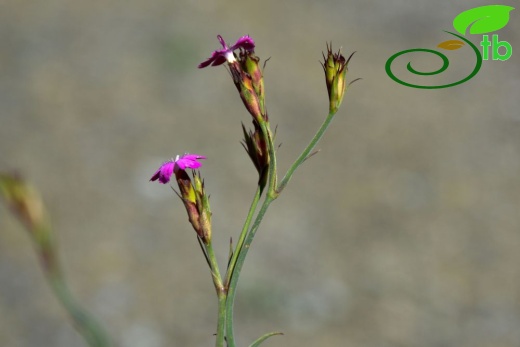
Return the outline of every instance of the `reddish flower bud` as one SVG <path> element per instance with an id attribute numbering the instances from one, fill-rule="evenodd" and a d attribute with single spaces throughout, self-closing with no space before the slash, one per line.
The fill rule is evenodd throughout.
<path id="1" fill-rule="evenodd" d="M 251 84 L 257 97 L 261 113 L 264 120 L 266 121 L 268 120 L 267 113 L 265 107 L 264 83 L 262 70 L 259 65 L 260 58 L 254 55 L 254 53 L 250 51 L 245 51 L 240 54 L 239 61 L 241 64 L 243 70 L 250 76 L 251 80 Z"/>
<path id="2" fill-rule="evenodd" d="M 259 174 L 259 186 L 264 187 L 267 181 L 268 174 L 268 170 L 270 159 L 268 149 L 268 142 L 265 138 L 258 123 L 254 119 L 253 123 L 255 130 L 254 132 L 252 131 L 247 132 L 243 124 L 242 126 L 244 135 L 244 140 L 242 144 L 249 156 Z"/>
<path id="3" fill-rule="evenodd" d="M 263 110 L 264 106 L 263 99 L 261 100 L 255 89 L 255 85 L 251 76 L 244 70 L 243 70 L 241 62 L 235 61 L 235 62 L 228 64 L 234 83 L 245 106 L 255 121 L 262 122 L 266 121 L 267 116 L 264 117 L 265 110 Z"/>

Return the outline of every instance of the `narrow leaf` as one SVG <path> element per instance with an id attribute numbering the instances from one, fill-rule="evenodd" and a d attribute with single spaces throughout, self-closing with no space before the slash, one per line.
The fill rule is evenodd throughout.
<path id="1" fill-rule="evenodd" d="M 456 30 L 463 35 L 465 35 L 468 28 L 470 34 L 483 34 L 496 31 L 506 26 L 509 20 L 509 12 L 515 8 L 503 5 L 487 5 L 485 6 L 477 7 L 463 12 L 456 16 L 453 22 L 453 25 Z"/>
<path id="2" fill-rule="evenodd" d="M 228 261 L 227 266 L 229 269 L 229 265 L 231 260 L 233 256 L 233 241 L 231 236 L 230 239 L 230 244 L 229 248 Z"/>
<path id="3" fill-rule="evenodd" d="M 272 333 L 268 333 L 262 336 L 253 342 L 249 347 L 256 347 L 258 346 L 267 339 L 272 336 L 277 335 L 283 335 L 283 333 L 281 332 L 270 332 Z"/>
<path id="4" fill-rule="evenodd" d="M 441 42 L 441 43 L 436 46 L 438 47 L 447 50 L 455 50 L 461 48 L 464 44 L 462 41 L 458 40 L 446 40 L 448 41 Z"/>

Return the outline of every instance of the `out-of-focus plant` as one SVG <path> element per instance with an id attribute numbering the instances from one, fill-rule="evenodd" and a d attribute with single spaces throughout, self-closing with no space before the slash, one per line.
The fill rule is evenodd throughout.
<path id="1" fill-rule="evenodd" d="M 39 193 L 17 174 L 10 174 L 0 173 L 0 196 L 4 197 L 13 214 L 17 216 L 24 225 L 28 231 L 39 260 L 41 268 L 52 290 L 71 318 L 75 327 L 91 347 L 107 347 L 112 346 L 110 339 L 105 331 L 92 315 L 91 315 L 79 304 L 70 291 L 65 279 L 59 259 L 56 242 L 54 237 L 49 218 Z"/>

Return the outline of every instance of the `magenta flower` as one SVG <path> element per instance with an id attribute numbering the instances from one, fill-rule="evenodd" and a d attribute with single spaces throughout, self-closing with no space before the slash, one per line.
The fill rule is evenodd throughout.
<path id="1" fill-rule="evenodd" d="M 196 154 L 190 154 L 186 153 L 180 157 L 177 155 L 175 159 L 172 159 L 163 163 L 160 167 L 151 178 L 150 181 L 154 181 L 158 180 L 162 183 L 165 184 L 169 182 L 172 174 L 178 169 L 183 170 L 188 169 L 195 169 L 200 168 L 202 164 L 196 160 L 203 159 L 207 157 Z"/>
<path id="2" fill-rule="evenodd" d="M 206 60 L 198 65 L 198 68 L 204 68 L 210 65 L 217 66 L 227 62 L 231 63 L 235 61 L 235 57 L 233 52 L 237 49 L 243 49 L 247 51 L 252 51 L 255 46 L 254 40 L 248 35 L 243 36 L 237 40 L 237 42 L 229 48 L 223 38 L 219 35 L 216 36 L 224 49 L 214 51 L 211 56 L 211 57 Z"/>

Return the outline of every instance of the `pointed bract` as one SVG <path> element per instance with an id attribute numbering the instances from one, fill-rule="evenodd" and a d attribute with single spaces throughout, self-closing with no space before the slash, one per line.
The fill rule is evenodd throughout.
<path id="1" fill-rule="evenodd" d="M 337 53 L 332 53 L 332 44 L 327 44 L 327 55 L 323 54 L 324 61 L 322 64 L 325 74 L 326 80 L 326 84 L 329 97 L 329 108 L 331 112 L 336 112 L 341 104 L 348 85 L 346 83 L 346 75 L 348 71 L 348 64 L 350 60 L 355 52 L 350 55 L 346 60 L 339 49 Z"/>

